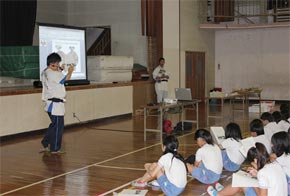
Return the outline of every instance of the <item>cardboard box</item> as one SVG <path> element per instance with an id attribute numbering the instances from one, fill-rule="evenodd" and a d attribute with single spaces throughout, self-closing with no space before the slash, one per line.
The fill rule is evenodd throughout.
<path id="1" fill-rule="evenodd" d="M 273 110 L 275 105 L 275 101 L 261 101 L 261 103 L 262 109 L 263 107 L 265 111 L 266 110 L 268 112 L 269 112 Z"/>
<path id="2" fill-rule="evenodd" d="M 261 113 L 265 112 L 269 112 L 273 110 L 275 105 L 275 101 L 261 101 Z M 259 110 L 260 104 L 254 104 L 248 108 L 250 113 L 259 113 Z"/>

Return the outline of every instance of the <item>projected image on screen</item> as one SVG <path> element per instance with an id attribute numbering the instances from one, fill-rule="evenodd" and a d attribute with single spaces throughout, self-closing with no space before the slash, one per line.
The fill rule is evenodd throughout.
<path id="1" fill-rule="evenodd" d="M 62 27 L 58 27 L 42 25 L 39 25 L 39 44 L 40 66 L 40 74 L 46 67 L 46 58 L 50 53 L 55 52 L 60 55 L 62 59 L 61 64 L 65 64 L 70 66 L 74 66 L 74 71 L 72 75 L 71 80 L 87 80 L 86 73 L 86 63 L 85 40 L 85 30 L 81 29 Z M 64 75 L 66 72 L 64 69 Z"/>
<path id="2" fill-rule="evenodd" d="M 80 51 L 80 42 L 70 41 L 57 40 L 53 40 L 52 43 L 53 52 L 55 52 L 59 54 L 61 56 L 62 60 L 61 64 L 72 65 L 76 66 L 75 67 L 74 71 L 77 72 L 81 72 L 81 58 L 79 61 Z"/>

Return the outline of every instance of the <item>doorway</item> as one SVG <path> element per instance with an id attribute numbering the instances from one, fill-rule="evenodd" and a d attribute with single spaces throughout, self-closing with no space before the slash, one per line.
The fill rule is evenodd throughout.
<path id="1" fill-rule="evenodd" d="M 198 111 L 199 119 L 199 126 L 204 126 L 206 121 L 205 120 L 205 106 L 204 102 L 205 98 L 205 52 L 196 52 L 186 51 L 185 56 L 186 54 L 185 71 L 185 87 L 191 89 L 192 97 L 194 99 L 200 99 L 201 101 L 199 104 L 199 113 Z M 197 114 L 192 110 L 191 112 L 189 109 L 186 113 L 187 116 L 192 116 L 194 120 L 196 118 L 195 114 Z"/>
<path id="2" fill-rule="evenodd" d="M 185 73 L 185 86 L 186 88 L 190 88 L 192 93 L 192 98 L 197 99 L 201 99 L 202 101 L 205 97 L 205 52 L 194 52 L 186 51 L 186 56 Z"/>

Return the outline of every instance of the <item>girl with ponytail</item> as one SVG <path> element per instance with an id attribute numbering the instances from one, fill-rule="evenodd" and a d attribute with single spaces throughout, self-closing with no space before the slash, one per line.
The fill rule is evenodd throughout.
<path id="1" fill-rule="evenodd" d="M 147 186 L 147 182 L 154 179 L 157 179 L 157 182 L 160 187 L 165 195 L 175 196 L 180 194 L 184 191 L 187 181 L 187 172 L 185 164 L 181 155 L 177 151 L 179 143 L 176 137 L 171 134 L 164 139 L 162 147 L 163 154 L 160 158 L 157 163 L 146 163 L 145 165 L 146 173 L 138 180 L 133 182 L 132 185 L 136 187 L 143 187 Z"/>

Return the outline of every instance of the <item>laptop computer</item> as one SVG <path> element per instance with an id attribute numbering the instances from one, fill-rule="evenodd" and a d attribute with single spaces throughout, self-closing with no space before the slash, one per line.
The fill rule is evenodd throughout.
<path id="1" fill-rule="evenodd" d="M 192 99 L 191 90 L 190 88 L 175 88 L 175 96 L 178 101 L 193 101 Z"/>

